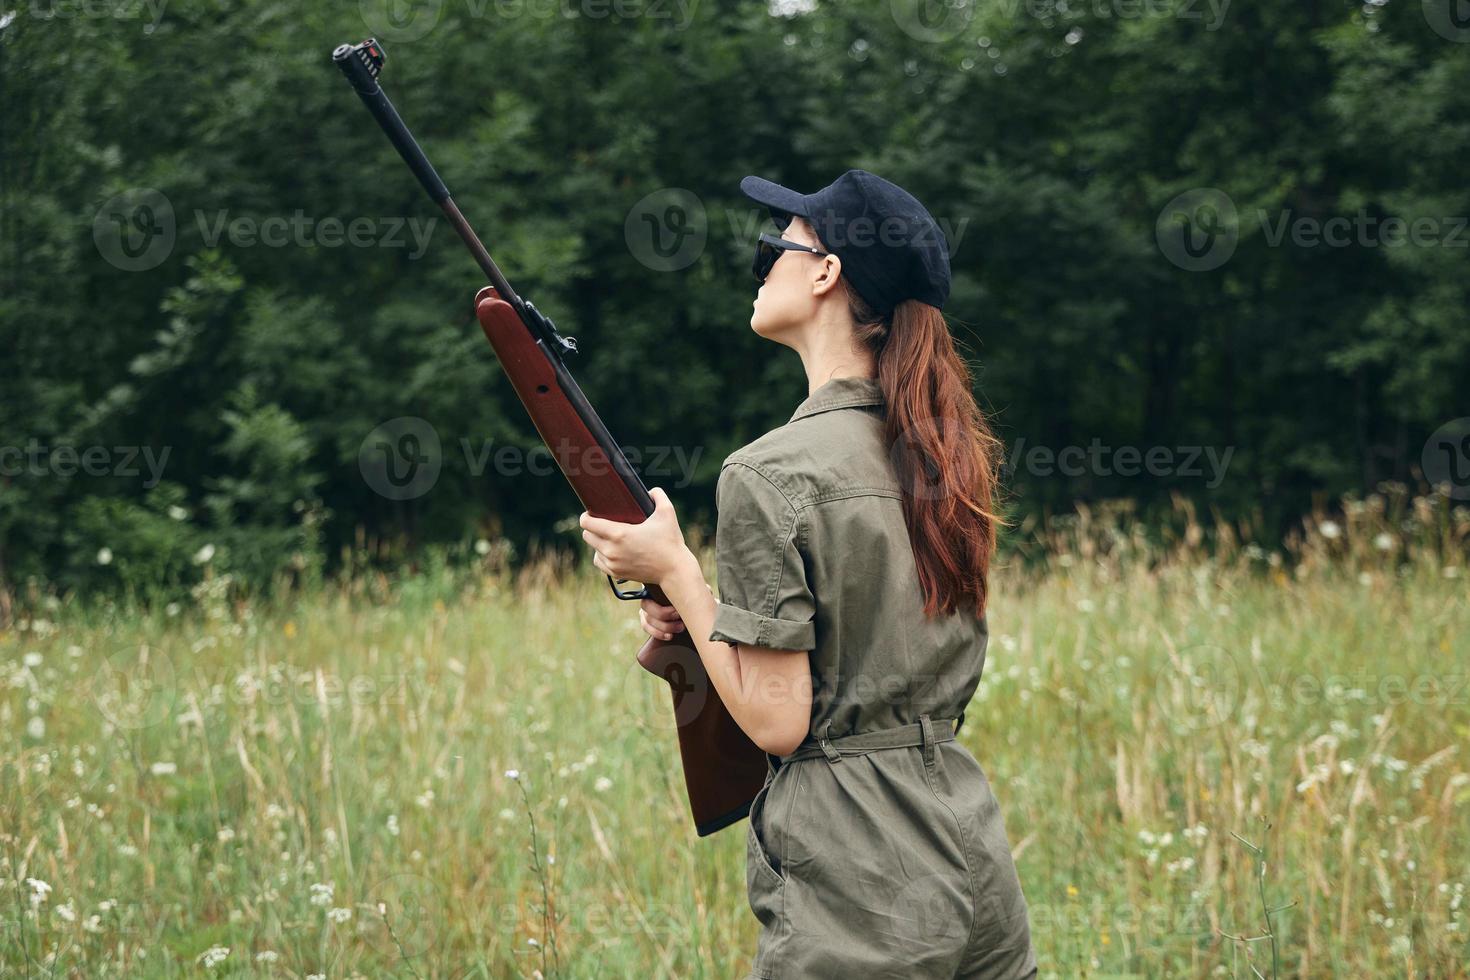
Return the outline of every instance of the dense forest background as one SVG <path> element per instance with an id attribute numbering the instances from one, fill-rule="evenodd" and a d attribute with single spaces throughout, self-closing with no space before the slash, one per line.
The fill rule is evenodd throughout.
<path id="1" fill-rule="evenodd" d="M 246 584 L 320 575 L 356 563 L 573 542 L 578 503 L 560 476 L 533 453 L 537 437 L 472 319 L 479 272 L 329 61 L 333 46 L 376 33 L 389 50 L 384 85 L 514 284 L 582 343 L 571 366 L 609 426 L 692 523 L 710 518 L 718 466 L 728 453 L 785 420 L 807 391 L 798 359 L 749 332 L 751 246 L 765 216 L 737 191 L 750 172 L 809 191 L 858 166 L 910 187 L 949 230 L 956 284 L 948 310 L 1009 453 L 1010 505 L 1019 513 L 1063 513 L 1080 501 L 1127 498 L 1144 511 L 1178 495 L 1278 532 L 1309 507 L 1395 479 L 1470 496 L 1469 411 L 1470 21 L 1455 0 L 1253 2 L 1141 0 L 774 3 L 721 0 L 445 0 L 345 3 L 26 0 L 0 17 L 0 590 L 184 589 L 210 571 Z M 379 446 L 406 447 L 426 475 L 409 487 L 373 467 Z"/>

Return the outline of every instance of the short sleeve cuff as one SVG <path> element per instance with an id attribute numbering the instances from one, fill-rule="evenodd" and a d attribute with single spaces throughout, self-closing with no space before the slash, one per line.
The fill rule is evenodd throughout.
<path id="1" fill-rule="evenodd" d="M 721 602 L 716 605 L 714 621 L 710 639 L 725 642 L 767 647 L 772 649 L 809 651 L 815 648 L 815 622 L 795 622 L 762 616 L 729 604 Z"/>

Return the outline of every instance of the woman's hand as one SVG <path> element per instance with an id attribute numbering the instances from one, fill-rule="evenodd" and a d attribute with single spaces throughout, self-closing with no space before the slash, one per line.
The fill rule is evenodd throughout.
<path id="1" fill-rule="evenodd" d="M 651 637 L 662 640 L 671 640 L 674 633 L 683 631 L 685 626 L 676 609 L 671 605 L 663 605 L 645 597 L 640 603 L 639 616 L 642 627 Z"/>
<path id="2" fill-rule="evenodd" d="M 640 524 L 628 524 L 595 517 L 584 511 L 579 520 L 584 540 L 595 550 L 593 564 L 615 579 L 627 579 L 650 585 L 660 585 L 686 563 L 695 561 L 683 538 L 673 506 L 661 488 L 654 488 L 649 492 L 656 508 L 654 513 Z"/>

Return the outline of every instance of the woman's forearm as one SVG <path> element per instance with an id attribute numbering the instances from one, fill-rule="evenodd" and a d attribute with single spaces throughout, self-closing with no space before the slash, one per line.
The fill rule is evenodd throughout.
<path id="1" fill-rule="evenodd" d="M 805 651 L 772 650 L 710 639 L 717 602 L 709 588 L 697 559 L 690 552 L 676 572 L 660 584 L 670 604 L 675 607 L 717 692 L 738 725 L 763 750 L 779 755 L 790 754 L 805 736 L 809 725 L 811 697 L 810 661 Z"/>

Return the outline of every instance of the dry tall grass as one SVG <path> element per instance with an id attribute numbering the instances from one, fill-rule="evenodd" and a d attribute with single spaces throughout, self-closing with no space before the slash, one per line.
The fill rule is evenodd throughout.
<path id="1" fill-rule="evenodd" d="M 271 608 L 231 601 L 225 582 L 201 589 L 193 608 L 142 612 L 68 603 L 1 636 L 3 764 L 0 779 L 0 971 L 7 976 L 396 976 L 737 977 L 747 968 L 756 930 L 744 900 L 743 827 L 697 842 L 688 822 L 665 691 L 633 665 L 637 618 L 591 570 L 543 563 L 510 577 L 492 557 L 472 573 L 435 572 L 395 583 L 372 575 Z M 1470 881 L 1470 616 L 1465 565 L 1470 513 L 1395 492 L 1317 519 L 1276 554 L 1245 544 L 1241 528 L 1203 528 L 1181 510 L 1179 532 L 1160 540 L 1118 513 L 1088 514 L 1024 536 L 1036 543 L 998 569 L 986 676 L 961 736 L 990 775 L 1007 817 L 1045 976 L 1470 977 L 1465 890 Z"/>

